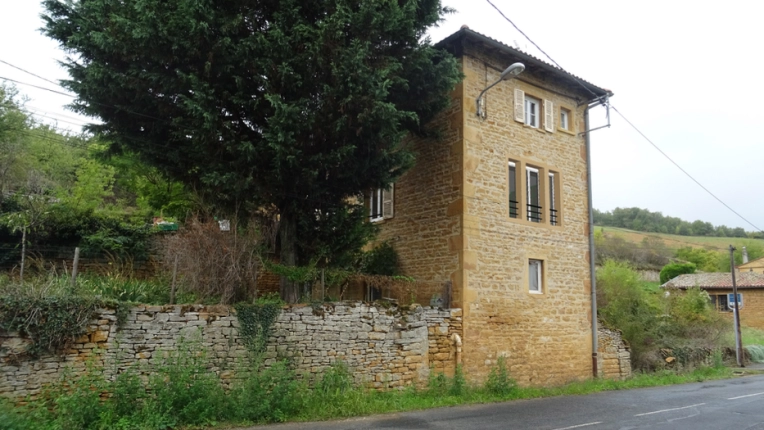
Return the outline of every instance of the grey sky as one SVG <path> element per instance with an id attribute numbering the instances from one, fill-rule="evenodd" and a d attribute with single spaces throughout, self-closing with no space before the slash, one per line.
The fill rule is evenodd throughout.
<path id="1" fill-rule="evenodd" d="M 612 103 L 678 163 L 724 201 L 757 226 L 764 228 L 764 202 L 755 194 L 764 172 L 761 166 L 763 152 L 758 105 L 764 101 L 764 89 L 758 75 L 762 62 L 759 57 L 761 7 L 758 2 L 735 0 L 722 2 L 656 1 L 622 2 L 601 0 L 528 2 L 493 0 L 495 4 L 567 71 L 615 93 Z M 600 210 L 637 206 L 692 221 L 696 219 L 755 230 L 698 187 L 613 113 L 611 129 L 593 132 L 592 139 L 594 206 Z M 56 44 L 39 34 L 41 6 L 35 1 L 0 0 L 4 12 L 0 20 L 0 58 L 52 80 L 67 77 L 55 61 L 64 57 Z M 445 4 L 459 10 L 430 33 L 434 42 L 443 39 L 463 25 L 541 58 L 545 58 L 484 0 L 444 0 Z M 28 105 L 67 122 L 75 115 L 61 107 L 72 99 L 19 85 L 19 89 L 32 98 Z M 0 63 L 0 76 L 49 87 L 53 86 Z M 591 116 L 604 120 L 604 109 L 596 108 Z M 59 127 L 77 130 L 75 125 L 59 122 Z"/>

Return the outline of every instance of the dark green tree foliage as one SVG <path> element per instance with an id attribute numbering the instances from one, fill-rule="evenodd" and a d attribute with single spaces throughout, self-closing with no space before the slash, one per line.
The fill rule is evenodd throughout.
<path id="1" fill-rule="evenodd" d="M 696 265 L 693 263 L 670 263 L 665 265 L 660 272 L 660 281 L 662 284 L 667 282 L 676 277 L 682 274 L 690 274 L 695 273 L 696 269 Z"/>
<path id="2" fill-rule="evenodd" d="M 288 0 L 255 2 L 243 0 L 219 2 L 194 0 L 125 2 L 120 0 L 85 0 L 74 2 L 46 0 L 46 33 L 71 54 L 66 63 L 72 79 L 63 84 L 78 96 L 73 106 L 80 113 L 101 118 L 104 124 L 91 127 L 114 142 L 114 149 L 128 148 L 147 162 L 202 193 L 222 208 L 241 213 L 257 207 L 275 207 L 280 217 L 281 264 L 299 264 L 298 248 L 301 219 L 331 212 L 346 205 L 347 197 L 391 183 L 413 163 L 413 156 L 401 143 L 407 131 L 423 132 L 422 126 L 448 103 L 448 93 L 461 77 L 454 58 L 433 48 L 424 37 L 428 28 L 437 23 L 444 10 L 438 0 L 406 0 L 383 2 L 340 0 L 322 2 Z M 297 288 L 282 281 L 282 296 L 289 301 L 296 301 Z M 335 230 L 338 237 L 345 228 Z"/>
<path id="3" fill-rule="evenodd" d="M 733 229 L 724 225 L 714 227 L 711 223 L 700 221 L 688 222 L 676 217 L 665 216 L 661 213 L 633 207 L 634 208 L 615 208 L 612 212 L 593 209 L 594 221 L 596 225 L 617 227 L 630 229 L 638 231 L 693 236 L 741 237 L 762 238 L 762 233 L 748 233 L 742 228 L 738 227 Z"/>

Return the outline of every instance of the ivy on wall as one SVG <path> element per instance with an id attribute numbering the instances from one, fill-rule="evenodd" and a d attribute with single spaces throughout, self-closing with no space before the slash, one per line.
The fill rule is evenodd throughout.
<path id="1" fill-rule="evenodd" d="M 88 322 L 95 317 L 98 309 L 106 304 L 102 301 L 90 298 L 74 297 L 44 297 L 40 298 L 9 296 L 2 296 L 0 300 L 0 331 L 15 332 L 29 337 L 33 343 L 27 348 L 26 353 L 33 357 L 37 357 L 44 352 L 54 353 L 60 351 L 66 347 L 78 337 L 86 334 Z"/>
<path id="2" fill-rule="evenodd" d="M 273 330 L 273 326 L 281 311 L 282 302 L 274 301 L 252 304 L 241 303 L 234 306 L 237 313 L 237 318 L 240 324 L 239 334 L 244 341 L 249 351 L 256 355 L 264 352 L 267 341 Z"/>

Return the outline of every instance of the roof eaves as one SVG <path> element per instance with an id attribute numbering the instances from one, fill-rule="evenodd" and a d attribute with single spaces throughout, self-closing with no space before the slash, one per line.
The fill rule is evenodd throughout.
<path id="1" fill-rule="evenodd" d="M 460 30 L 447 37 L 434 45 L 437 48 L 444 48 L 455 43 L 461 39 L 468 38 L 485 44 L 491 47 L 516 57 L 529 64 L 532 64 L 546 71 L 559 75 L 569 80 L 573 83 L 579 84 L 596 95 L 589 100 L 593 100 L 605 96 L 609 97 L 613 95 L 612 91 L 599 87 L 584 80 L 564 70 L 517 49 L 509 46 L 499 41 L 465 27 L 462 27 Z"/>

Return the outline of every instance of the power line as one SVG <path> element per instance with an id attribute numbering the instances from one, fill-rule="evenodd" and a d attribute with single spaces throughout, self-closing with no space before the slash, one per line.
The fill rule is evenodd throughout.
<path id="1" fill-rule="evenodd" d="M 7 65 L 13 68 L 28 74 L 42 80 L 53 84 L 57 86 L 61 86 L 60 85 L 59 83 L 48 79 L 33 73 L 0 59 L 0 63 L 6 64 Z"/>
<path id="2" fill-rule="evenodd" d="M 43 90 L 75 99 L 77 98 L 77 96 L 48 88 L 9 78 L 1 76 L 0 75 L 0 79 L 22 85 L 24 85 Z M 165 122 L 166 120 L 149 115 L 141 113 L 128 110 L 115 105 L 106 104 L 93 101 L 87 101 L 93 104 L 117 109 L 131 114 L 140 116 L 144 117 L 158 121 Z"/>
<path id="3" fill-rule="evenodd" d="M 715 199 L 737 216 L 760 232 L 762 232 L 762 230 L 740 214 L 723 201 L 704 186 L 671 158 L 653 142 L 638 128 L 630 121 L 614 106 L 608 102 L 609 106 L 649 143 L 663 155 L 667 159 L 694 182 Z M 548 59 L 561 70 L 565 70 L 559 64 L 526 34 L 495 5 L 490 0 L 486 0 L 493 8 Z M 598 97 L 595 93 L 572 75 L 570 76 L 583 88 L 595 96 Z"/>

